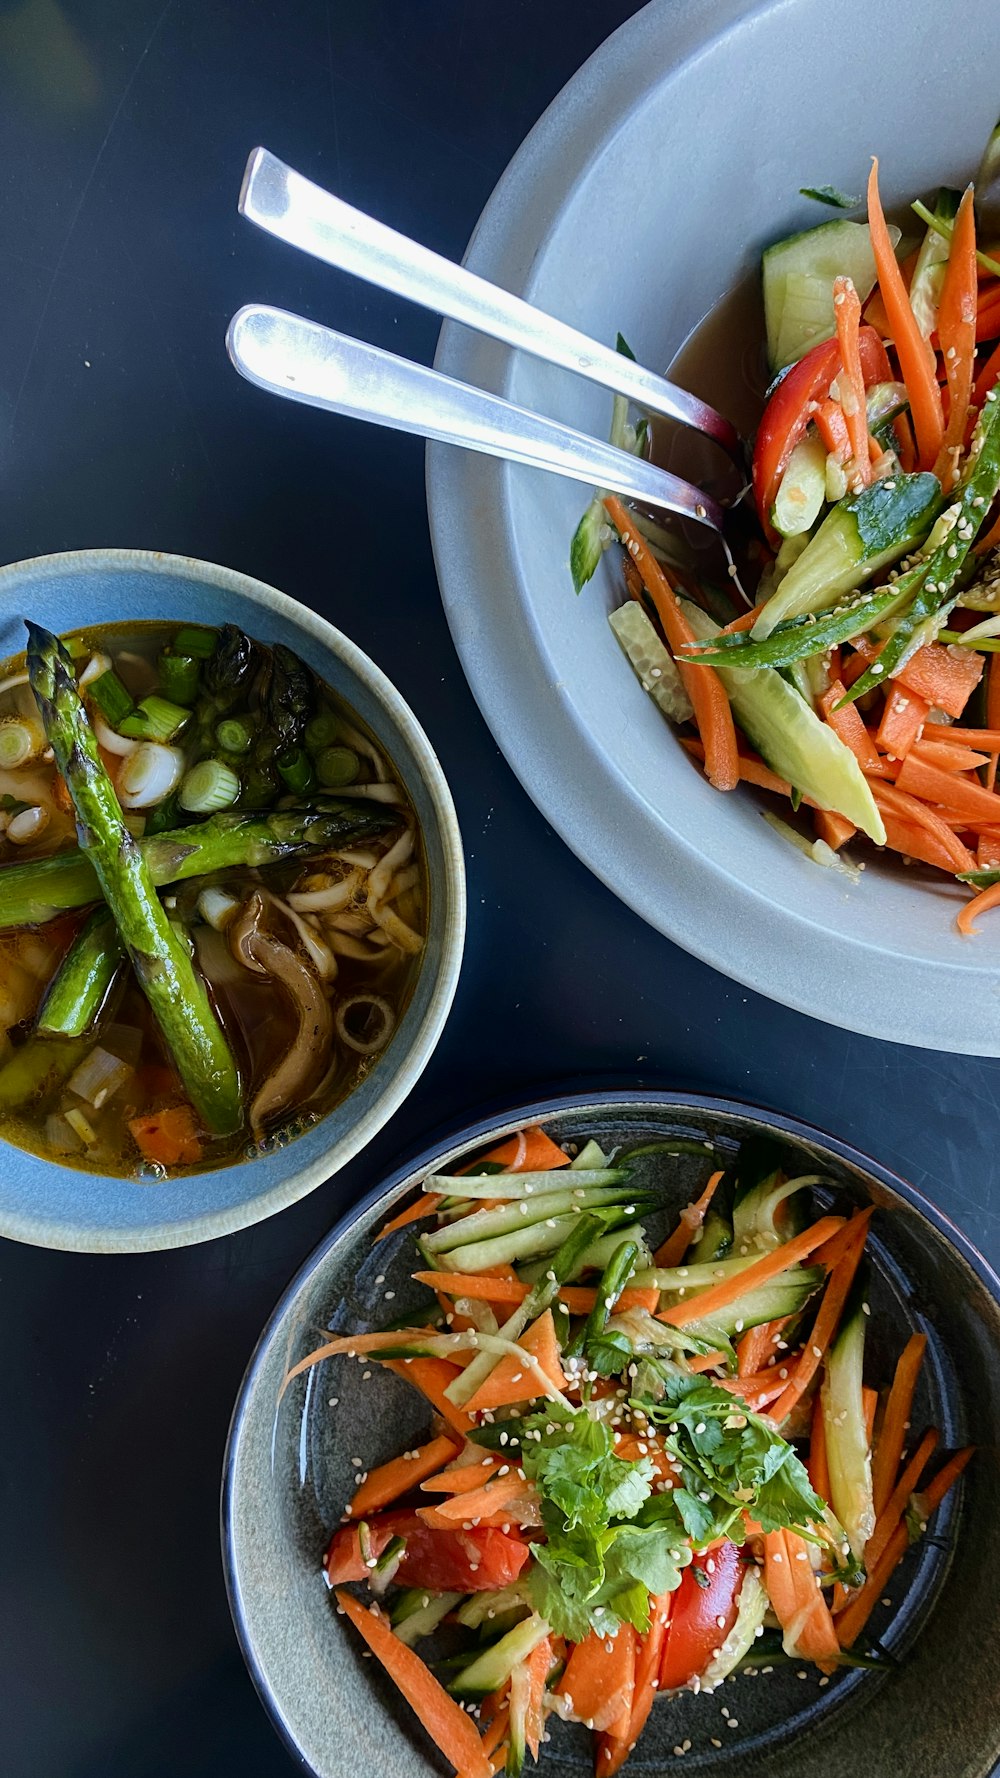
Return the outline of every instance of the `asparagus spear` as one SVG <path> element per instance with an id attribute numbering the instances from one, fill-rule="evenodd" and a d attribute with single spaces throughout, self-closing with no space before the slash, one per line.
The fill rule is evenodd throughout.
<path id="1" fill-rule="evenodd" d="M 87 1052 L 88 1044 L 78 1039 L 39 1036 L 35 1034 L 13 1052 L 0 1067 L 0 1111 L 8 1112 L 19 1108 L 54 1091 L 66 1081 Z"/>
<path id="2" fill-rule="evenodd" d="M 261 866 L 309 857 L 382 833 L 399 824 L 399 814 L 386 806 L 349 799 L 320 799 L 306 808 L 265 813 L 221 813 L 191 825 L 144 838 L 138 847 L 154 884 L 158 887 L 225 869 Z M 103 892 L 93 865 L 85 850 L 69 850 L 40 859 L 0 868 L 0 929 L 41 923 L 59 913 L 98 899 Z"/>
<path id="3" fill-rule="evenodd" d="M 236 1064 L 201 981 L 158 899 L 149 869 L 125 822 L 84 709 L 75 680 L 72 660 L 55 635 L 29 622 L 27 660 L 29 678 L 48 738 L 73 801 L 82 845 L 90 859 L 138 981 L 146 995 L 189 1098 L 207 1127 L 221 1134 L 236 1132 L 242 1120 L 242 1095 Z"/>
<path id="4" fill-rule="evenodd" d="M 113 919 L 107 908 L 103 906 L 93 911 L 72 942 L 47 990 L 36 1020 L 36 1032 L 49 1037 L 82 1037 L 94 1025 L 123 969 L 124 951 Z"/>

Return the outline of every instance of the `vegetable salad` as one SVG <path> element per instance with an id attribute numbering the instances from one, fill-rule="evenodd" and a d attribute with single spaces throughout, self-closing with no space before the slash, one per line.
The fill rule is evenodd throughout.
<path id="1" fill-rule="evenodd" d="M 759 579 L 752 610 L 739 610 L 733 585 L 721 592 L 696 572 L 676 537 L 611 495 L 596 498 L 574 537 L 570 564 L 578 591 L 611 541 L 624 545 L 627 603 L 611 615 L 611 627 L 638 676 L 717 790 L 748 783 L 790 803 L 798 819 L 768 818 L 814 861 L 858 875 L 856 850 L 870 843 L 944 873 L 973 893 L 956 916 L 960 932 L 971 934 L 977 916 L 1000 902 L 1000 663 L 1000 248 L 989 235 L 990 191 L 1000 170 L 1000 125 L 974 185 L 913 203 L 906 235 L 884 219 L 876 161 L 868 181 L 866 221 L 838 219 L 779 242 L 762 256 L 762 283 L 771 383 L 753 450 L 752 490 L 759 530 L 754 550 Z M 642 453 L 648 446 L 647 427 L 631 428 L 621 400 L 613 424 L 614 442 Z M 804 195 L 848 208 L 861 201 L 822 187 Z"/>
<path id="2" fill-rule="evenodd" d="M 638 1183 L 629 1153 L 609 1157 L 592 1141 L 572 1157 L 538 1128 L 524 1131 L 452 1175 L 425 1178 L 421 1198 L 384 1227 L 378 1239 L 415 1240 L 424 1305 L 391 1328 L 333 1337 L 290 1369 L 286 1382 L 323 1360 L 387 1365 L 426 1398 L 433 1419 L 425 1442 L 361 1473 L 325 1555 L 325 1575 L 346 1615 L 462 1778 L 521 1772 L 528 1754 L 537 1760 L 553 1713 L 592 1729 L 598 1778 L 624 1765 L 660 1696 L 714 1688 L 746 1662 L 813 1662 L 826 1677 L 841 1665 L 878 1664 L 866 1628 L 894 1570 L 972 1454 L 967 1449 L 935 1464 L 937 1433 L 911 1434 L 911 1408 L 927 1340 L 914 1333 L 881 1393 L 867 1380 L 867 1240 L 872 1210 L 832 1213 L 833 1189 L 818 1176 L 787 1177 L 774 1144 L 751 1139 L 728 1169 L 714 1172 L 657 1250 L 651 1250 L 645 1220 L 661 1211 L 660 1193 Z M 459 1638 L 459 1652 L 442 1660 L 417 1651 L 442 1628 Z"/>

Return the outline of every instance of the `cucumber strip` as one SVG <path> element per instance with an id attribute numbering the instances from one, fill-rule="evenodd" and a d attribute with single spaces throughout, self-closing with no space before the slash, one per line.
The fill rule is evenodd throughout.
<path id="1" fill-rule="evenodd" d="M 761 266 L 768 354 L 773 371 L 795 362 L 813 345 L 834 335 L 833 281 L 837 275 L 850 275 L 863 302 L 871 292 L 877 275 L 868 224 L 838 219 L 783 239 L 763 252 Z M 893 229 L 894 245 L 900 239 L 899 229 Z"/>
<path id="2" fill-rule="evenodd" d="M 535 1647 L 550 1634 L 550 1624 L 536 1612 L 515 1627 L 489 1648 L 472 1660 L 450 1683 L 449 1690 L 460 1696 L 472 1698 L 485 1695 L 498 1689 L 506 1683 L 515 1667 L 529 1656 Z"/>
<path id="3" fill-rule="evenodd" d="M 513 1232 L 531 1224 L 567 1214 L 578 1214 L 584 1209 L 601 1208 L 627 1203 L 634 1194 L 629 1193 L 627 1186 L 609 1185 L 588 1191 L 583 1187 L 546 1192 L 532 1199 L 514 1200 L 495 1209 L 475 1211 L 453 1223 L 424 1236 L 422 1243 L 427 1251 L 443 1253 L 472 1242 Z"/>
<path id="4" fill-rule="evenodd" d="M 422 1638 L 431 1635 L 444 1618 L 463 1598 L 462 1593 L 452 1592 L 429 1594 L 423 1589 L 414 1589 L 401 1595 L 393 1607 L 391 1618 L 394 1634 L 410 1648 Z"/>
<path id="5" fill-rule="evenodd" d="M 828 1354 L 820 1395 L 826 1439 L 833 1510 L 848 1539 L 853 1556 L 860 1561 L 875 1525 L 870 1452 L 862 1392 L 866 1317 L 863 1310 L 868 1275 L 863 1267 L 855 1279 L 838 1334 Z"/>
<path id="6" fill-rule="evenodd" d="M 504 1768 L 505 1778 L 519 1778 L 523 1770 L 526 1753 L 527 1719 L 531 1690 L 531 1676 L 526 1662 L 521 1661 L 512 1669 L 508 1692 L 508 1742 L 506 1759 Z"/>
<path id="7" fill-rule="evenodd" d="M 781 1181 L 774 1174 L 738 1197 L 734 1210 L 734 1243 L 743 1251 L 743 1244 L 765 1251 L 779 1245 L 797 1230 L 788 1223 L 779 1231 L 775 1218 L 779 1207 L 788 1200 L 816 1185 L 825 1183 L 823 1176 L 812 1174 Z"/>
<path id="8" fill-rule="evenodd" d="M 596 571 L 602 555 L 614 539 L 601 498 L 594 498 L 581 518 L 571 541 L 569 562 L 574 590 L 578 595 Z"/>
<path id="9" fill-rule="evenodd" d="M 758 1637 L 770 1604 L 766 1589 L 756 1567 L 749 1567 L 744 1577 L 738 1600 L 736 1621 L 701 1676 L 700 1691 L 712 1691 L 722 1683 L 748 1655 Z"/>
<path id="10" fill-rule="evenodd" d="M 737 722 L 772 770 L 821 807 L 841 814 L 880 845 L 885 843 L 885 829 L 869 785 L 854 754 L 774 668 L 742 670 L 715 663 Z M 717 634 L 717 626 L 699 608 L 684 600 L 684 609 L 695 635 L 702 640 Z"/>
<path id="11" fill-rule="evenodd" d="M 689 721 L 693 715 L 693 709 L 674 659 L 660 638 L 650 618 L 635 600 L 609 614 L 609 623 L 643 690 L 651 696 L 663 714 L 671 721 L 678 724 Z"/>
<path id="12" fill-rule="evenodd" d="M 624 1225 L 618 1224 L 615 1228 L 591 1241 L 585 1249 L 569 1281 L 573 1281 L 589 1270 L 603 1271 L 618 1245 L 625 1240 L 634 1241 L 638 1249 L 639 1263 L 644 1266 L 650 1263 L 651 1257 L 642 1224 Z"/>
<path id="13" fill-rule="evenodd" d="M 934 208 L 915 265 L 909 292 L 911 307 L 923 338 L 929 341 L 937 326 L 938 308 L 950 251 L 951 226 L 957 214 L 962 193 L 942 187 L 938 193 Z"/>
<path id="14" fill-rule="evenodd" d="M 501 1174 L 428 1175 L 423 1182 L 423 1191 L 460 1199 L 493 1198 L 511 1200 L 532 1197 L 566 1196 L 568 1188 L 565 1182 L 568 1170 L 559 1169 L 554 1171 Z M 588 1189 L 621 1184 L 627 1177 L 624 1168 L 595 1168 L 576 1170 L 572 1195 L 581 1201 Z"/>
<path id="15" fill-rule="evenodd" d="M 793 448 L 779 485 L 771 515 L 773 527 L 784 536 L 795 536 L 810 531 L 826 498 L 826 447 L 816 433 L 810 432 Z"/>
<path id="16" fill-rule="evenodd" d="M 609 1166 L 608 1158 L 595 1140 L 589 1139 L 576 1157 L 571 1161 L 569 1171 L 575 1173 L 605 1169 Z"/>
<path id="17" fill-rule="evenodd" d="M 662 1291 L 690 1294 L 695 1291 L 712 1287 L 724 1279 L 737 1275 L 759 1260 L 760 1256 L 759 1252 L 721 1259 L 711 1262 L 664 1268 L 647 1268 L 637 1272 L 632 1281 L 636 1287 L 654 1287 Z"/>
<path id="18" fill-rule="evenodd" d="M 601 1220 L 594 1213 L 585 1213 L 578 1218 L 567 1218 L 561 1245 L 555 1250 L 543 1276 L 534 1285 L 527 1298 L 517 1306 L 500 1330 L 500 1337 L 515 1342 L 526 1326 L 554 1303 L 560 1287 L 573 1273 L 574 1268 L 601 1226 Z M 459 1377 L 447 1385 L 446 1394 L 455 1405 L 461 1406 L 474 1395 L 494 1369 L 496 1361 L 488 1352 L 479 1352 Z M 507 1263 L 502 1260 L 492 1263 Z"/>
<path id="19" fill-rule="evenodd" d="M 899 474 L 876 481 L 841 501 L 829 514 L 767 602 L 751 632 L 754 642 L 766 639 L 781 621 L 828 610 L 863 582 L 890 565 L 925 540 L 941 507 L 941 483 L 930 473 Z"/>
<path id="20" fill-rule="evenodd" d="M 857 595 L 846 604 L 822 616 L 805 615 L 782 623 L 763 641 L 755 643 L 746 632 L 737 632 L 716 638 L 711 645 L 690 654 L 692 662 L 704 661 L 710 664 L 729 664 L 750 670 L 767 666 L 782 668 L 800 659 L 810 661 L 845 641 L 851 641 L 904 611 L 919 585 L 919 574 L 906 574 L 892 586 L 866 596 Z"/>
<path id="21" fill-rule="evenodd" d="M 517 1608 L 525 1615 L 530 1611 L 524 1593 L 515 1586 L 470 1595 L 455 1612 L 456 1621 L 471 1629 L 483 1628 Z"/>
<path id="22" fill-rule="evenodd" d="M 798 1312 L 821 1285 L 826 1275 L 822 1267 L 794 1267 L 756 1289 L 749 1291 L 709 1318 L 687 1322 L 685 1329 L 710 1342 L 714 1333 L 731 1338 L 751 1328 Z"/>

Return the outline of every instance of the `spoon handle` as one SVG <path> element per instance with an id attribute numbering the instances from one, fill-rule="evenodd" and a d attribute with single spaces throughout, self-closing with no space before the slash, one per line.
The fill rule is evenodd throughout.
<path id="1" fill-rule="evenodd" d="M 684 423 L 717 440 L 742 466 L 743 452 L 737 431 L 715 409 L 628 358 L 386 226 L 303 177 L 264 148 L 252 152 L 245 173 L 239 203 L 240 212 L 270 234 L 346 272 L 626 396 L 645 411 Z"/>
<path id="2" fill-rule="evenodd" d="M 710 497 L 648 461 L 427 368 L 284 311 L 260 304 L 243 307 L 230 323 L 226 342 L 233 364 L 247 380 L 266 390 L 316 407 L 552 471 L 593 486 L 604 487 L 657 508 L 682 515 L 720 531 L 723 513 Z"/>

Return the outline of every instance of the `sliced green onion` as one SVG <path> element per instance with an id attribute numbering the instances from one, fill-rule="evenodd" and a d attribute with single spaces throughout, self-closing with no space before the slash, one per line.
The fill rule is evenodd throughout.
<path id="1" fill-rule="evenodd" d="M 316 785 L 316 775 L 312 762 L 306 752 L 301 748 L 296 747 L 276 756 L 275 764 L 284 784 L 291 793 L 298 795 L 307 795 Z"/>
<path id="2" fill-rule="evenodd" d="M 0 725 L 0 769 L 13 770 L 28 763 L 44 750 L 45 742 L 44 734 L 39 724 L 28 719 L 11 718 Z"/>
<path id="3" fill-rule="evenodd" d="M 159 657 L 158 667 L 161 687 L 165 696 L 176 703 L 184 705 L 194 704 L 199 689 L 200 669 L 198 660 L 188 655 L 165 650 Z"/>
<path id="4" fill-rule="evenodd" d="M 176 655 L 192 657 L 199 660 L 206 660 L 214 656 L 218 643 L 218 637 L 215 631 L 206 627 L 196 626 L 184 626 L 176 633 L 171 644 L 171 652 Z"/>
<path id="5" fill-rule="evenodd" d="M 866 597 L 856 597 L 849 603 L 819 617 L 809 613 L 778 625 L 766 639 L 755 643 L 748 632 L 735 632 L 714 637 L 696 650 L 685 651 L 685 658 L 694 664 L 711 664 L 714 659 L 723 660 L 729 665 L 752 669 L 768 666 L 779 668 L 822 653 L 844 641 L 850 641 L 892 616 L 913 597 L 920 574 L 906 574 L 891 586 Z"/>
<path id="6" fill-rule="evenodd" d="M 992 886 L 1000 880 L 1000 868 L 985 868 L 956 874 L 959 881 L 981 890 Z"/>
<path id="7" fill-rule="evenodd" d="M 240 755 L 248 751 L 252 740 L 251 730 L 246 722 L 238 718 L 227 718 L 219 722 L 215 730 L 217 743 L 224 752 Z"/>
<path id="8" fill-rule="evenodd" d="M 120 733 L 131 738 L 153 741 L 170 741 L 190 718 L 190 710 L 156 695 L 150 695 L 142 699 L 136 709 L 116 724 Z"/>
<path id="9" fill-rule="evenodd" d="M 978 648 L 983 641 L 1000 637 L 1000 616 L 988 618 L 964 631 L 943 630 L 938 632 L 938 640 L 966 647 Z"/>
<path id="10" fill-rule="evenodd" d="M 915 200 L 910 207 L 925 224 L 950 242 L 954 226 L 933 213 L 922 200 Z M 979 264 L 986 270 L 1000 277 L 1000 262 L 981 251 L 977 250 L 976 257 Z"/>
<path id="11" fill-rule="evenodd" d="M 342 746 L 327 746 L 316 758 L 316 770 L 321 784 L 325 787 L 329 788 L 346 786 L 355 782 L 360 768 L 360 762 L 357 754 L 353 749 Z"/>
<path id="12" fill-rule="evenodd" d="M 159 804 L 175 790 L 182 777 L 185 762 L 182 750 L 156 742 L 141 742 L 127 758 L 119 774 L 116 786 L 119 801 L 123 809 L 137 809 L 153 807 Z"/>
<path id="13" fill-rule="evenodd" d="M 240 779 L 223 761 L 208 759 L 200 762 L 187 773 L 180 790 L 179 799 L 181 807 L 189 813 L 202 814 L 213 813 L 232 806 L 240 795 Z"/>
<path id="14" fill-rule="evenodd" d="M 89 684 L 89 696 L 113 728 L 117 728 L 123 719 L 134 710 L 133 701 L 125 686 L 113 669 L 108 669 Z"/>
<path id="15" fill-rule="evenodd" d="M 304 734 L 305 745 L 310 752 L 318 752 L 337 741 L 340 723 L 332 711 L 321 711 L 307 722 Z"/>

